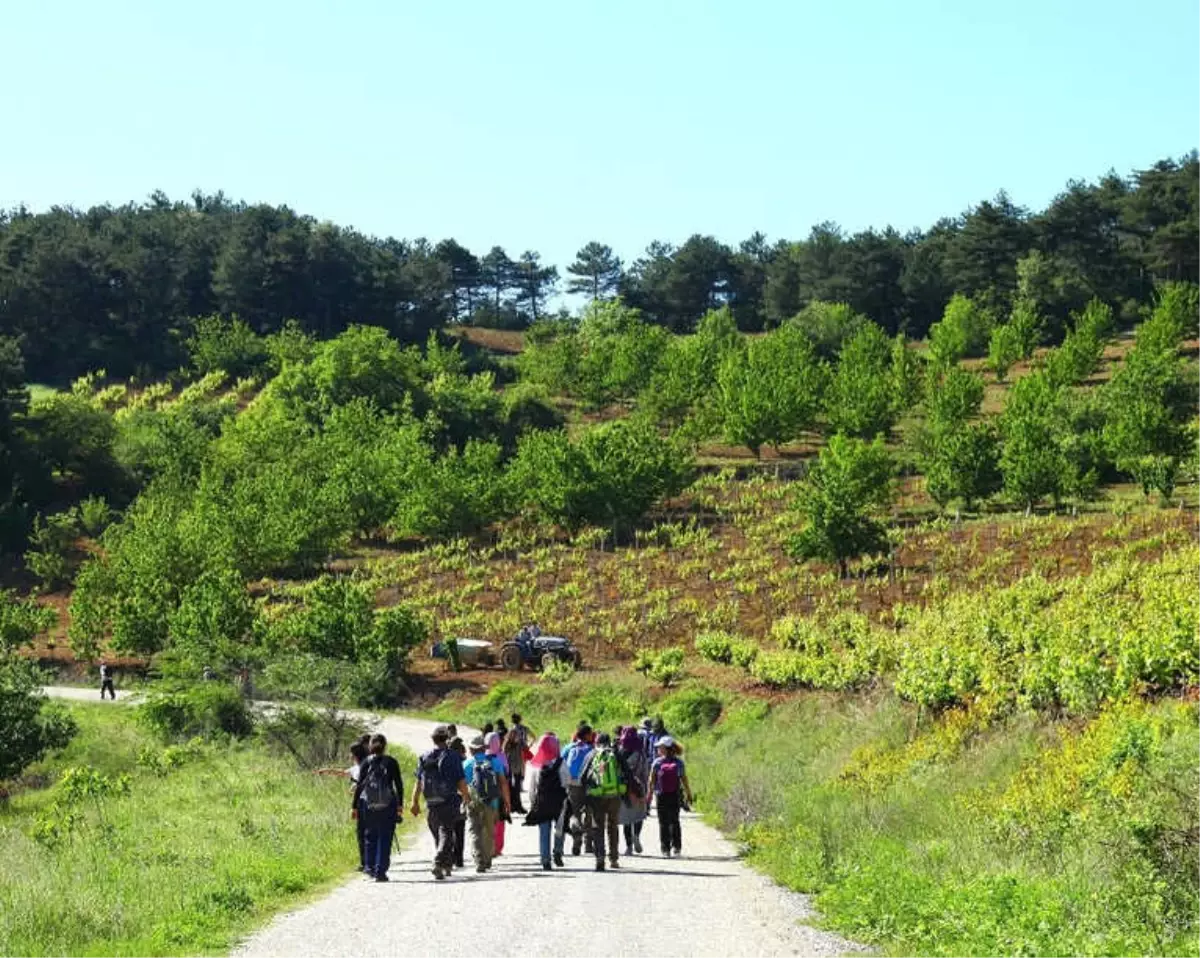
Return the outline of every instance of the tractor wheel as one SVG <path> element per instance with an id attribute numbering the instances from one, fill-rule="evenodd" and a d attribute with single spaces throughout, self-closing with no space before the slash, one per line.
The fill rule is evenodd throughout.
<path id="1" fill-rule="evenodd" d="M 522 666 L 522 659 L 520 650 L 518 646 L 513 644 L 503 646 L 500 653 L 500 663 L 503 669 L 510 671 L 519 671 Z"/>
<path id="2" fill-rule="evenodd" d="M 557 659 L 556 653 L 551 652 L 546 652 L 541 656 L 540 665 L 543 670 L 551 666 Z"/>

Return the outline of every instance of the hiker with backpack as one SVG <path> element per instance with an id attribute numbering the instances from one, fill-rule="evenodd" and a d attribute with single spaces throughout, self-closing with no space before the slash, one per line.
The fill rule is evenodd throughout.
<path id="1" fill-rule="evenodd" d="M 658 756 L 651 767 L 649 786 L 655 796 L 659 825 L 661 850 L 664 857 L 678 856 L 681 852 L 681 838 L 680 813 L 681 807 L 691 806 L 692 795 L 683 760 L 679 756 L 679 748 L 672 737 L 665 735 L 657 741 Z"/>
<path id="2" fill-rule="evenodd" d="M 554 732 L 547 732 L 539 738 L 529 763 L 536 773 L 531 791 L 531 808 L 526 817 L 524 825 L 536 825 L 539 829 L 539 850 L 543 870 L 552 871 L 551 861 L 559 868 L 564 867 L 563 850 L 565 837 L 563 812 L 567 802 L 567 777 L 561 756 L 559 742 Z M 553 860 L 551 841 L 553 831 Z"/>
<path id="3" fill-rule="evenodd" d="M 591 853 L 593 847 L 592 818 L 582 777 L 584 766 L 593 749 L 593 734 L 591 726 L 581 721 L 571 743 L 562 755 L 567 773 L 568 804 L 564 811 L 565 828 L 572 834 L 572 856 L 580 856 L 581 842 L 586 853 Z"/>
<path id="4" fill-rule="evenodd" d="M 465 805 L 461 805 L 454 825 L 454 868 L 465 868 L 464 860 L 465 850 L 465 836 L 467 816 L 467 810 Z M 457 736 L 457 728 L 453 723 L 446 727 L 450 737 L 447 748 L 462 760 L 466 760 L 468 755 L 466 747 L 461 737 Z"/>
<path id="5" fill-rule="evenodd" d="M 514 713 L 510 716 L 513 724 L 503 739 L 503 751 L 508 764 L 510 790 L 513 799 L 512 812 L 519 814 L 526 814 L 521 797 L 523 788 L 526 763 L 530 754 L 531 731 L 522 723 L 520 714 Z"/>
<path id="6" fill-rule="evenodd" d="M 363 869 L 367 877 L 379 882 L 387 882 L 394 833 L 400 819 L 399 802 L 404 790 L 399 766 L 394 758 L 385 754 L 387 742 L 383 734 L 375 734 L 370 738 L 369 753 L 360 769 L 352 800 L 352 815 L 363 821 Z"/>
<path id="7" fill-rule="evenodd" d="M 509 768 L 501 747 L 502 737 L 499 732 L 494 731 L 485 737 L 486 749 L 488 755 L 494 759 L 507 788 Z M 494 849 L 493 856 L 498 857 L 502 855 L 505 842 L 506 824 L 511 822 L 511 813 L 510 806 L 506 803 L 505 807 L 501 808 L 494 828 Z"/>
<path id="8" fill-rule="evenodd" d="M 509 807 L 509 793 L 502 766 L 495 757 L 487 754 L 486 741 L 482 736 L 477 736 L 470 741 L 470 756 L 463 764 L 463 771 L 471 798 L 466 805 L 472 842 L 472 849 L 476 873 L 484 873 L 491 867 L 495 849 L 495 827 L 501 811 Z"/>
<path id="9" fill-rule="evenodd" d="M 470 798 L 461 759 L 447 748 L 449 736 L 446 726 L 437 726 L 432 733 L 434 748 L 422 755 L 418 761 L 416 782 L 411 799 L 411 812 L 415 816 L 420 814 L 420 798 L 424 796 L 427 809 L 427 823 L 435 843 L 434 862 L 432 872 L 436 880 L 442 880 L 452 873 L 455 860 L 454 837 L 454 826 L 462 802 L 469 802 Z"/>
<path id="10" fill-rule="evenodd" d="M 592 817 L 592 845 L 596 860 L 595 871 L 605 871 L 605 854 L 607 849 L 609 868 L 619 868 L 619 817 L 622 800 L 628 789 L 628 773 L 612 744 L 611 737 L 606 733 L 600 733 L 596 738 L 596 746 L 586 759 L 582 773 L 582 779 L 586 792 L 586 801 Z"/>
<path id="11" fill-rule="evenodd" d="M 619 814 L 619 820 L 623 831 L 626 857 L 641 853 L 643 849 L 640 837 L 645 820 L 648 816 L 647 803 L 647 785 L 649 777 L 649 769 L 636 728 L 628 727 L 623 730 L 617 746 L 617 751 L 627 773 L 627 792 L 623 799 Z"/>

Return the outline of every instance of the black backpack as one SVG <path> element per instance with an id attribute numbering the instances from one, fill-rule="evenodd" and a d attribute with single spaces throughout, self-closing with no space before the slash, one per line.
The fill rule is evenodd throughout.
<path id="1" fill-rule="evenodd" d="M 436 749 L 422 756 L 420 765 L 423 788 L 423 794 L 428 805 L 444 804 L 458 794 L 455 784 L 450 782 L 444 771 L 444 762 L 449 754 L 445 749 Z"/>
<path id="2" fill-rule="evenodd" d="M 369 811 L 381 811 L 390 808 L 398 799 L 382 756 L 370 756 L 363 768 L 362 775 L 363 788 L 360 793 Z"/>
<path id="3" fill-rule="evenodd" d="M 481 802 L 490 805 L 501 797 L 498 775 L 490 760 L 486 758 L 482 759 L 476 758 L 473 765 L 471 786 L 472 790 Z"/>

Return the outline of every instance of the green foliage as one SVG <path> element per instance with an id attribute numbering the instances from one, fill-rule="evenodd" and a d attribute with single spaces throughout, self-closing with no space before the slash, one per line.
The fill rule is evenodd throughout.
<path id="1" fill-rule="evenodd" d="M 209 737 L 221 735 L 244 737 L 250 735 L 254 728 L 253 716 L 245 700 L 234 686 L 214 681 L 205 681 L 174 691 L 154 691 L 137 709 L 139 719 L 164 740 L 185 741 L 194 737 Z"/>
<path id="2" fill-rule="evenodd" d="M 721 716 L 723 708 L 723 699 L 716 690 L 702 685 L 689 685 L 666 697 L 660 704 L 661 715 L 667 728 L 674 734 L 683 735 L 692 735 L 714 725 Z"/>
<path id="3" fill-rule="evenodd" d="M 637 521 L 656 503 L 683 490 L 691 476 L 692 456 L 679 440 L 662 437 L 651 423 L 642 419 L 625 419 L 588 428 L 574 443 L 562 432 L 530 432 L 521 441 L 508 477 L 516 494 L 545 517 L 573 527 L 592 524 L 622 529 Z"/>
<path id="4" fill-rule="evenodd" d="M 955 294 L 946 306 L 942 319 L 931 327 L 929 334 L 929 351 L 935 363 L 944 366 L 953 365 L 963 358 L 983 355 L 987 349 L 992 329 L 995 324 L 994 314 L 978 301 L 961 294 Z"/>
<path id="5" fill-rule="evenodd" d="M 831 361 L 840 353 L 843 347 L 869 320 L 844 302 L 831 302 L 816 300 L 812 302 L 786 323 L 798 329 L 811 345 L 816 356 L 821 359 Z"/>
<path id="6" fill-rule="evenodd" d="M 823 390 L 828 378 L 826 367 L 819 363 L 810 343 L 797 326 L 789 324 L 725 354 L 718 371 L 715 399 L 725 437 L 729 442 L 747 446 L 757 457 L 762 445 L 768 443 L 777 448 L 813 426 L 821 404 Z"/>
<path id="7" fill-rule="evenodd" d="M 1195 384 L 1186 377 L 1176 351 L 1181 338 L 1195 321 L 1196 288 L 1173 283 L 1165 289 L 1151 317 L 1137 328 L 1135 345 L 1102 394 L 1106 413 L 1102 433 L 1106 448 L 1120 470 L 1134 476 L 1147 494 L 1157 490 L 1165 499 L 1172 493 L 1181 464 L 1191 453 L 1187 427 L 1195 411 Z"/>
<path id="8" fill-rule="evenodd" d="M 1092 299 L 1082 313 L 1075 318 L 1075 325 L 1058 348 L 1049 353 L 1045 361 L 1046 373 L 1052 384 L 1057 387 L 1080 384 L 1097 370 L 1105 347 L 1113 332 L 1112 309 L 1098 300 Z"/>
<path id="9" fill-rule="evenodd" d="M 724 664 L 729 664 L 748 669 L 758 654 L 758 645 L 730 633 L 719 631 L 700 633 L 694 641 L 695 650 L 704 659 Z"/>
<path id="10" fill-rule="evenodd" d="M 1062 444 L 1061 393 L 1055 388 L 1046 374 L 1039 371 L 1021 379 L 1011 388 L 1000 422 L 1002 445 L 1000 464 L 1005 489 L 1013 500 L 1031 510 L 1034 504 L 1048 496 L 1056 500 L 1068 495 L 1077 477 Z"/>
<path id="11" fill-rule="evenodd" d="M 168 613 L 168 632 L 172 648 L 178 657 L 189 664 L 191 674 L 197 678 L 207 666 L 220 671 L 241 668 L 253 662 L 256 656 L 249 643 L 256 610 L 241 577 L 232 567 L 213 567 L 205 570 L 196 580 L 182 587 L 178 605 Z"/>
<path id="12" fill-rule="evenodd" d="M 797 497 L 796 507 L 804 525 L 788 546 L 797 557 L 836 563 L 844 578 L 849 560 L 864 554 L 886 551 L 886 530 L 876 514 L 889 503 L 892 495 L 893 464 L 880 439 L 869 443 L 836 434 L 821 452 L 806 478 Z"/>
<path id="13" fill-rule="evenodd" d="M 192 365 L 201 375 L 220 371 L 234 377 L 251 375 L 260 371 L 267 361 L 269 354 L 266 341 L 235 315 L 229 318 L 214 315 L 195 319 L 193 333 L 186 344 Z"/>
<path id="14" fill-rule="evenodd" d="M 901 410 L 891 371 L 893 359 L 892 343 L 875 323 L 866 323 L 843 346 L 829 388 L 825 406 L 830 428 L 847 435 L 868 438 L 889 432 Z"/>
<path id="15" fill-rule="evenodd" d="M 79 506 L 80 523 L 84 531 L 90 536 L 94 538 L 98 537 L 110 523 L 113 517 L 113 511 L 103 497 L 91 496 L 84 499 Z"/>
<path id="16" fill-rule="evenodd" d="M 576 673 L 574 666 L 569 662 L 556 658 L 547 665 L 542 667 L 538 674 L 538 681 L 553 686 L 561 686 L 571 681 Z"/>
<path id="17" fill-rule="evenodd" d="M 0 738 L 0 782 L 14 778 L 49 751 L 64 747 L 77 730 L 68 713 L 58 703 L 50 703 L 41 692 L 42 674 L 34 664 L 14 654 L 14 645 L 0 651 L 0 726 L 5 732 Z M 11 599 L 4 598 L 4 621 L 0 627 L 6 644 L 26 629 L 14 620 L 23 614 L 15 609 Z"/>
<path id="18" fill-rule="evenodd" d="M 30 539 L 30 547 L 25 556 L 25 563 L 30 572 L 38 578 L 43 589 L 51 593 L 70 581 L 69 556 L 79 535 L 79 511 L 75 508 L 46 516 L 36 516 Z"/>
<path id="19" fill-rule="evenodd" d="M 469 440 L 461 452 L 452 449 L 440 458 L 428 457 L 421 467 L 412 471 L 411 483 L 402 495 L 390 523 L 396 536 L 418 535 L 437 536 L 475 533 L 509 512 L 510 491 L 503 478 L 500 447 L 494 443 Z"/>
<path id="20" fill-rule="evenodd" d="M 1002 489 L 1003 479 L 999 468 L 1000 446 L 999 436 L 994 424 L 984 422 L 961 425 L 932 432 L 927 441 L 928 451 L 923 458 L 922 466 L 929 494 L 942 508 L 955 499 L 960 500 L 969 511 L 977 501 L 987 498 Z"/>
<path id="21" fill-rule="evenodd" d="M 678 646 L 658 651 L 646 649 L 640 650 L 635 657 L 632 666 L 634 670 L 645 675 L 651 680 L 666 688 L 678 683 L 685 673 L 684 667 L 685 651 Z"/>
<path id="22" fill-rule="evenodd" d="M 988 364 L 995 374 L 998 381 L 1003 382 L 1010 368 L 1024 357 L 1023 333 L 1015 324 L 1015 319 L 1010 322 L 998 325 L 992 330 L 988 348 Z"/>
<path id="23" fill-rule="evenodd" d="M 71 841 L 79 830 L 87 831 L 92 841 L 102 843 L 111 838 L 112 827 L 105 818 L 105 807 L 109 799 L 128 795 L 131 789 L 131 781 L 128 775 L 111 776 L 86 767 L 67 768 L 53 790 L 53 801 L 39 813 L 32 832 L 33 839 L 47 848 L 57 848 L 64 840 Z"/>

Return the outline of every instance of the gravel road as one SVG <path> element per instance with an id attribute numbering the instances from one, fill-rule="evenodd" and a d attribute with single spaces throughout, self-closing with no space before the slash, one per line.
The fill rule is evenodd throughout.
<path id="1" fill-rule="evenodd" d="M 375 884 L 356 876 L 320 900 L 277 918 L 234 950 L 237 956 L 424 956 L 586 956 L 656 958 L 666 955 L 701 956 L 835 956 L 862 950 L 840 937 L 799 924 L 812 915 L 806 897 L 785 891 L 740 863 L 730 842 L 693 815 L 683 815 L 684 858 L 663 859 L 657 855 L 657 820 L 650 818 L 643 836 L 648 855 L 621 858 L 619 870 L 596 874 L 590 857 L 567 858 L 567 868 L 548 873 L 541 870 L 537 849 L 537 829 L 510 825 L 504 853 L 489 874 L 478 876 L 470 867 L 439 883 L 431 876 L 432 841 L 423 827 L 410 834 L 393 864 L 389 884 Z M 377 724 L 388 739 L 419 753 L 429 747 L 433 722 L 389 716 Z M 57 697 L 91 700 L 97 695 L 89 689 L 46 689 Z M 411 787 L 412 769 L 404 769 L 406 788 Z M 352 825 L 347 820 L 347 843 L 353 844 Z"/>

